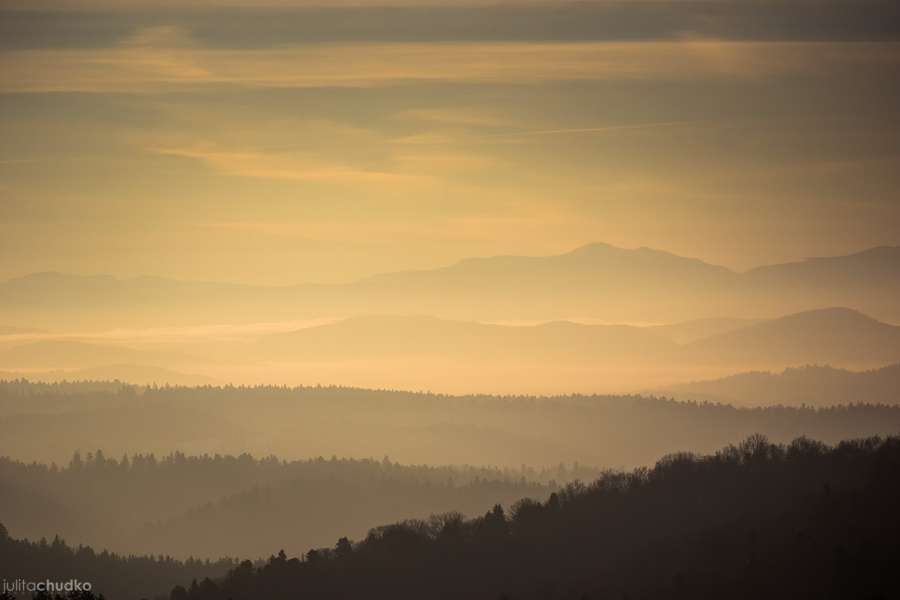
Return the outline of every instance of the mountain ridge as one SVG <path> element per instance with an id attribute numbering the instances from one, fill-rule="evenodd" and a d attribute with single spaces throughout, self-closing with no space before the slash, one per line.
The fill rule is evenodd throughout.
<path id="1" fill-rule="evenodd" d="M 252 322 L 314 318 L 339 318 L 368 313 L 427 314 L 459 320 L 482 321 L 528 320 L 537 321 L 594 318 L 607 322 L 671 323 L 703 318 L 765 318 L 829 306 L 848 306 L 887 321 L 900 323 L 900 248 L 876 247 L 856 254 L 765 266 L 743 272 L 647 247 L 627 249 L 600 243 L 581 246 L 565 253 L 548 256 L 501 256 L 470 258 L 439 268 L 382 273 L 344 284 L 297 284 L 274 286 L 177 280 L 152 277 L 121 279 L 109 276 L 86 276 L 46 273 L 0 282 L 0 320 L 46 329 Z"/>
<path id="2" fill-rule="evenodd" d="M 821 261 L 830 261 L 874 256 L 900 259 L 900 245 L 880 245 L 845 254 L 806 257 L 792 261 L 764 264 L 742 270 L 733 269 L 701 258 L 682 255 L 662 249 L 645 246 L 626 248 L 602 242 L 591 242 L 560 253 L 543 255 L 505 254 L 465 257 L 451 263 L 426 268 L 376 272 L 370 275 L 357 278 L 347 283 L 325 284 L 308 281 L 273 285 L 231 281 L 188 279 L 146 274 L 125 277 L 104 273 L 80 273 L 52 270 L 38 271 L 0 280 L 0 286 L 7 284 L 32 280 L 65 279 L 112 281 L 126 283 L 144 280 L 183 284 L 234 286 L 271 289 L 279 289 L 312 286 L 339 287 L 362 282 L 375 277 L 412 273 L 422 273 L 445 270 L 477 262 L 514 259 L 535 260 L 596 255 L 599 250 L 667 257 L 704 265 L 739 275 L 745 275 L 754 271 L 815 263 Z"/>

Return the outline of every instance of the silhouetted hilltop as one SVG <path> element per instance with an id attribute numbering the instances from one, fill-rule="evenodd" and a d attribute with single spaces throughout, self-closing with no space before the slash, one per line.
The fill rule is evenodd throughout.
<path id="1" fill-rule="evenodd" d="M 765 286 L 786 287 L 794 288 L 798 287 L 817 288 L 825 290 L 839 288 L 864 290 L 886 284 L 897 286 L 900 279 L 900 246 L 882 246 L 843 256 L 810 258 L 797 262 L 758 267 L 745 273 L 743 277 L 748 284 L 760 288 Z"/>
<path id="2" fill-rule="evenodd" d="M 740 406 L 778 405 L 793 406 L 828 406 L 857 403 L 900 404 L 900 363 L 882 368 L 860 372 L 854 372 L 827 366 L 809 366 L 785 369 L 782 373 L 762 372 L 748 372 L 714 380 L 693 382 L 669 387 L 662 391 L 657 391 L 677 398 L 728 403 Z"/>
<path id="3" fill-rule="evenodd" d="M 601 243 L 593 243 L 560 255 L 531 257 L 527 256 L 502 256 L 465 259 L 451 266 L 429 270 L 407 271 L 378 275 L 359 282 L 366 290 L 383 286 L 410 292 L 452 284 L 455 292 L 471 291 L 518 290 L 538 291 L 539 285 L 553 285 L 557 291 L 568 291 L 573 289 L 592 290 L 619 294 L 625 286 L 635 291 L 662 283 L 677 283 L 679 287 L 731 284 L 736 274 L 726 268 L 709 264 L 697 259 L 681 257 L 667 252 L 647 248 L 625 249 Z"/>
<path id="4" fill-rule="evenodd" d="M 900 360 L 900 327 L 880 322 L 857 311 L 846 308 L 830 308 L 803 312 L 755 324 L 708 338 L 698 340 L 688 345 L 685 354 L 689 361 L 743 365 L 792 365 L 816 363 L 825 363 L 856 366 L 882 365 Z"/>
<path id="5" fill-rule="evenodd" d="M 299 594 L 317 598 L 468 599 L 607 598 L 890 598 L 900 594 L 898 533 L 900 528 L 900 438 L 848 441 L 831 448 L 802 437 L 787 445 L 773 445 L 759 435 L 709 456 L 675 454 L 662 458 L 654 468 L 608 474 L 588 486 L 572 484 L 543 502 L 523 500 L 507 511 L 498 505 L 477 519 L 466 520 L 452 513 L 375 528 L 358 544 L 343 538 L 330 548 L 311 550 L 300 560 L 280 553 L 259 569 L 247 562 L 232 570 L 224 580 L 174 589 L 173 600 L 237 600 L 294 598 Z"/>

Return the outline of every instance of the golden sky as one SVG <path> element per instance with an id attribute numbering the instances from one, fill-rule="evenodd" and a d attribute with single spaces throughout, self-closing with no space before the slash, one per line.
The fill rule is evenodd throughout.
<path id="1" fill-rule="evenodd" d="M 436 266 L 474 255 L 558 253 L 592 241 L 659 248 L 737 268 L 900 243 L 900 43 L 898 9 L 890 2 L 774 2 L 764 11 L 749 1 L 669 2 L 342 2 L 324 7 L 312 2 L 5 2 L 0 3 L 0 278 L 47 270 L 271 283 L 344 281 L 378 272 Z"/>

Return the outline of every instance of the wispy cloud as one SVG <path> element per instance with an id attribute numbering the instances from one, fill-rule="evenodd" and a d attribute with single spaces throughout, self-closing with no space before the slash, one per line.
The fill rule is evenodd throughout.
<path id="1" fill-rule="evenodd" d="M 553 135 L 587 133 L 607 133 L 623 131 L 664 128 L 689 124 L 694 122 L 678 121 L 672 121 L 670 122 L 660 122 L 626 125 L 571 128 L 532 130 L 495 134 L 489 137 L 545 136 L 546 135 Z"/>
<path id="2" fill-rule="evenodd" d="M 399 120 L 407 120 L 475 128 L 494 127 L 506 127 L 516 125 L 516 121 L 495 111 L 490 111 L 483 108 L 444 108 L 414 109 L 402 111 L 394 116 Z"/>
<path id="3" fill-rule="evenodd" d="M 762 3 L 739 0 L 280 0 L 2 0 L 0 10 L 7 13 L 7 24 L 0 18 L 1 43 L 14 45 L 96 45 L 98 38 L 109 41 L 136 25 L 158 24 L 160 17 L 197 26 L 208 41 L 217 46 L 276 46 L 294 43 L 329 42 L 453 41 L 598 41 L 671 39 L 687 32 L 708 37 L 738 40 L 897 40 L 900 30 L 895 0 L 768 0 Z M 93 28 L 88 21 L 102 13 L 104 28 Z M 57 19 L 53 13 L 67 12 L 67 19 Z"/>
<path id="4" fill-rule="evenodd" d="M 650 131 L 664 129 L 693 127 L 701 125 L 710 126 L 710 122 L 692 120 L 639 123 L 560 128 L 530 129 L 522 127 L 522 123 L 509 120 L 504 127 L 505 131 L 490 133 L 468 130 L 464 131 L 446 130 L 426 131 L 397 138 L 391 141 L 400 146 L 416 146 L 422 154 L 422 148 L 442 146 L 460 146 L 471 147 L 483 145 L 522 144 L 533 138 L 550 137 L 625 134 L 632 132 Z"/>
<path id="5" fill-rule="evenodd" d="M 0 53 L 0 92 L 51 92 L 58 91 L 142 93 L 218 85 L 282 88 L 293 87 L 371 87 L 418 81 L 480 83 L 532 84 L 555 81 L 602 80 L 684 80 L 718 78 L 755 78 L 811 70 L 852 69 L 872 61 L 900 65 L 900 44 L 853 44 L 730 42 L 687 40 L 662 42 L 522 43 L 436 43 L 317 45 L 247 50 L 213 49 L 190 43 L 179 30 L 164 28 L 140 32 L 117 47 L 99 49 L 19 50 Z M 431 119 L 453 119 L 454 115 L 432 114 Z"/>
<path id="6" fill-rule="evenodd" d="M 152 150 L 162 155 L 174 156 L 200 160 L 220 173 L 242 177 L 315 182 L 350 183 L 379 183 L 396 185 L 401 183 L 422 182 L 426 176 L 395 172 L 363 169 L 344 165 L 323 162 L 308 158 L 268 153 L 228 151 L 199 147 L 185 147 L 183 148 L 156 148 Z"/>

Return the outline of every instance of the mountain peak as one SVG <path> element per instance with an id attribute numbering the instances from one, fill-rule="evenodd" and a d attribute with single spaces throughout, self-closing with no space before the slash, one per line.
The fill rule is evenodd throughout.
<path id="1" fill-rule="evenodd" d="M 581 255 L 592 254 L 600 252 L 608 252 L 612 250 L 622 251 L 624 249 L 602 242 L 593 242 L 578 247 L 568 252 L 564 253 L 564 255 Z"/>

